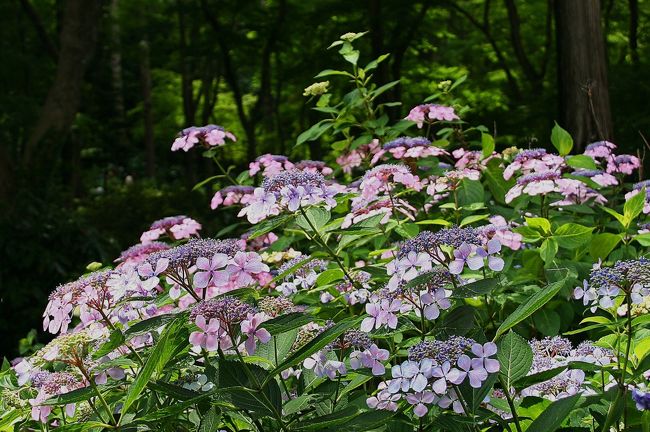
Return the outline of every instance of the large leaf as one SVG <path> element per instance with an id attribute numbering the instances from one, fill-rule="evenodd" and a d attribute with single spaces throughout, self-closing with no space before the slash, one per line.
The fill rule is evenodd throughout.
<path id="1" fill-rule="evenodd" d="M 525 376 L 530 370 L 533 360 L 533 353 L 529 344 L 520 336 L 514 332 L 510 331 L 499 343 L 497 355 L 500 365 L 500 369 L 499 373 L 501 378 L 505 381 L 505 387 L 509 389 L 516 380 Z"/>
<path id="2" fill-rule="evenodd" d="M 138 373 L 134 381 L 128 389 L 123 404 L 121 412 L 123 417 L 124 415 L 138 398 L 155 372 L 163 367 L 170 358 L 171 353 L 168 344 L 183 327 L 186 317 L 182 316 L 177 318 L 168 325 L 151 351 L 144 365 Z"/>
<path id="3" fill-rule="evenodd" d="M 565 156 L 569 154 L 573 146 L 573 140 L 570 134 L 556 123 L 552 130 L 551 137 L 551 141 L 555 148 L 557 149 L 560 156 Z"/>
<path id="4" fill-rule="evenodd" d="M 212 432 L 216 431 L 219 425 L 220 417 L 220 413 L 217 408 L 218 407 L 213 406 L 207 412 L 202 419 L 197 432 Z"/>
<path id="5" fill-rule="evenodd" d="M 594 234 L 590 244 L 589 253 L 592 259 L 596 260 L 600 259 L 605 260 L 618 244 L 622 240 L 622 236 L 620 234 L 604 233 Z"/>
<path id="6" fill-rule="evenodd" d="M 497 280 L 494 278 L 489 278 L 480 280 L 463 285 L 458 286 L 457 288 L 453 290 L 453 296 L 459 298 L 466 298 L 480 296 L 488 294 L 495 288 L 497 284 Z"/>
<path id="7" fill-rule="evenodd" d="M 574 249 L 589 241 L 594 227 L 588 227 L 578 224 L 572 223 L 568 223 L 559 227 L 554 233 L 553 237 L 557 242 L 559 246 L 568 249 Z"/>
<path id="8" fill-rule="evenodd" d="M 232 403 L 240 409 L 251 413 L 257 417 L 267 416 L 277 418 L 281 412 L 282 404 L 280 390 L 276 380 L 269 379 L 269 373 L 257 365 L 251 364 L 243 365 L 237 361 L 226 360 L 222 358 L 219 362 L 219 379 L 218 386 L 225 389 L 230 396 Z"/>
<path id="9" fill-rule="evenodd" d="M 514 185 L 514 178 L 507 181 L 503 178 L 503 169 L 500 165 L 501 161 L 498 159 L 493 159 L 488 162 L 487 167 L 484 171 L 484 177 L 488 187 L 492 195 L 497 202 L 501 204 L 505 204 L 505 195 L 510 188 Z"/>
<path id="10" fill-rule="evenodd" d="M 646 191 L 645 186 L 635 195 L 626 201 L 624 205 L 623 220 L 624 218 L 624 225 L 627 229 L 631 224 L 631 223 L 642 211 L 644 207 L 646 199 Z"/>
<path id="11" fill-rule="evenodd" d="M 300 312 L 293 312 L 288 314 L 278 316 L 261 324 L 261 327 L 266 329 L 273 335 L 280 334 L 294 329 L 300 327 L 313 321 L 313 317 L 308 314 Z"/>
<path id="12" fill-rule="evenodd" d="M 495 340 L 497 339 L 508 330 L 527 318 L 551 300 L 560 290 L 564 285 L 564 281 L 559 281 L 550 284 L 533 295 L 526 302 L 522 304 L 511 314 L 505 319 L 498 329 L 495 336 Z"/>
<path id="13" fill-rule="evenodd" d="M 159 328 L 173 320 L 178 315 L 174 314 L 161 314 L 136 323 L 134 324 L 125 331 L 124 334 L 127 339 L 140 334 L 146 333 Z"/>
<path id="14" fill-rule="evenodd" d="M 323 208 L 319 207 L 311 207 L 305 210 L 305 215 L 299 215 L 296 220 L 297 224 L 306 231 L 311 232 L 315 230 L 320 233 L 325 224 L 330 220 L 331 216 L 329 211 Z"/>
<path id="15" fill-rule="evenodd" d="M 351 405 L 349 405 L 344 408 L 335 412 L 299 422 L 294 424 L 291 429 L 297 431 L 318 430 L 322 430 L 325 428 L 346 423 L 356 417 L 358 412 L 358 408 Z"/>
<path id="16" fill-rule="evenodd" d="M 481 404 L 490 393 L 498 377 L 498 373 L 494 373 L 489 375 L 487 379 L 483 382 L 481 387 L 477 389 L 470 386 L 467 380 L 462 383 L 459 388 L 471 413 L 476 413 Z"/>
<path id="17" fill-rule="evenodd" d="M 561 425 L 565 418 L 569 415 L 582 394 L 578 393 L 571 396 L 557 400 L 550 405 L 531 423 L 527 429 L 527 432 L 553 432 Z"/>

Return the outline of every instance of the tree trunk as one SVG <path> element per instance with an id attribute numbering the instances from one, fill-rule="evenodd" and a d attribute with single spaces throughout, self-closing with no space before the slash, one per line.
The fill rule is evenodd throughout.
<path id="1" fill-rule="evenodd" d="M 629 0 L 629 10 L 630 14 L 629 23 L 629 46 L 632 62 L 635 66 L 639 64 L 638 41 L 639 10 L 638 0 Z"/>
<path id="2" fill-rule="evenodd" d="M 122 64 L 122 56 L 120 36 L 119 9 L 119 0 L 111 0 L 110 9 L 110 43 L 111 49 L 110 60 L 114 110 L 116 126 L 116 136 L 118 147 L 123 150 L 127 149 L 129 144 L 128 139 L 126 123 L 125 107 L 123 91 Z"/>
<path id="3" fill-rule="evenodd" d="M 29 0 L 19 0 L 24 11 L 28 16 L 34 27 L 40 40 L 48 54 L 55 63 L 58 58 L 58 52 L 55 43 L 51 39 L 46 29 L 40 16 Z"/>
<path id="4" fill-rule="evenodd" d="M 143 106 L 144 138 L 146 161 L 146 172 L 149 177 L 155 177 L 155 157 L 154 134 L 153 116 L 151 95 L 152 91 L 151 73 L 149 55 L 149 43 L 145 40 L 140 41 L 140 49 L 141 53 L 140 60 L 140 71 Z"/>
<path id="5" fill-rule="evenodd" d="M 576 150 L 581 150 L 588 143 L 592 141 L 612 138 L 612 125 L 607 76 L 607 62 L 604 39 L 601 26 L 600 4 L 598 0 L 555 1 L 556 32 L 558 69 L 560 124 L 573 135 Z"/>
<path id="6" fill-rule="evenodd" d="M 23 163 L 26 168 L 32 168 L 37 159 L 45 164 L 50 164 L 60 147 L 53 145 L 44 146 L 39 145 L 49 132 L 54 131 L 59 132 L 65 135 L 72 124 L 79 107 L 84 74 L 95 47 L 100 16 L 102 2 L 98 0 L 66 0 L 63 13 L 56 75 L 35 126 L 27 142 L 23 155 Z"/>

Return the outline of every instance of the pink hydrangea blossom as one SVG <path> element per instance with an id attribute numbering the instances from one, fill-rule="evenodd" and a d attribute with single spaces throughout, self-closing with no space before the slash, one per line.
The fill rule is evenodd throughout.
<path id="1" fill-rule="evenodd" d="M 459 120 L 459 118 L 452 107 L 434 104 L 424 104 L 413 107 L 405 119 L 416 123 L 418 128 L 422 128 L 425 122 L 427 123 L 431 123 L 435 121 L 450 121 Z"/>
<path id="2" fill-rule="evenodd" d="M 216 318 L 212 318 L 207 323 L 204 315 L 198 315 L 195 319 L 195 323 L 201 331 L 195 331 L 190 334 L 189 341 L 195 350 L 205 349 L 210 352 L 215 351 L 220 348 L 224 350 L 232 347 L 232 342 L 226 333 L 225 329 L 221 325 L 220 321 Z"/>
<path id="3" fill-rule="evenodd" d="M 254 282 L 254 275 L 263 272 L 269 272 L 269 267 L 262 262 L 260 255 L 254 252 L 243 252 L 241 251 L 236 253 L 234 257 L 229 262 L 226 269 L 231 280 L 235 281 L 239 287 L 244 287 Z"/>
<path id="4" fill-rule="evenodd" d="M 242 334 L 246 335 L 245 347 L 248 354 L 253 355 L 256 348 L 255 340 L 257 339 L 262 343 L 268 343 L 271 338 L 271 334 L 265 328 L 259 328 L 260 324 L 267 320 L 268 318 L 264 313 L 257 313 L 255 314 L 249 313 L 246 320 L 242 321 L 240 325 Z"/>
<path id="5" fill-rule="evenodd" d="M 369 159 L 374 159 L 374 156 L 381 151 L 381 146 L 378 140 L 374 139 L 370 143 L 359 146 L 349 152 L 337 157 L 336 162 L 340 166 L 344 173 L 349 174 L 351 173 L 353 169 L 362 165 L 365 160 L 370 164 Z"/>
<path id="6" fill-rule="evenodd" d="M 201 127 L 190 127 L 182 130 L 173 143 L 171 149 L 172 151 L 183 150 L 187 152 L 197 144 L 200 144 L 207 148 L 212 147 L 226 145 L 226 139 L 236 142 L 237 140 L 235 135 L 219 126 L 215 125 L 208 125 Z"/>
<path id="7" fill-rule="evenodd" d="M 278 174 L 283 171 L 289 170 L 294 168 L 294 164 L 288 160 L 286 156 L 268 154 L 264 154 L 249 164 L 249 175 L 252 177 L 261 172 L 263 176 L 270 177 Z"/>

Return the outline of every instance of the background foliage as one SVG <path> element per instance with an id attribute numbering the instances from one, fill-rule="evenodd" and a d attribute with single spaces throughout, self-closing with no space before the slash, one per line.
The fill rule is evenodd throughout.
<path id="1" fill-rule="evenodd" d="M 211 191 L 203 188 L 188 192 L 197 181 L 209 175 L 209 166 L 196 154 L 169 153 L 170 142 L 179 129 L 197 123 L 226 124 L 240 138 L 237 145 L 226 148 L 227 160 L 242 169 L 248 160 L 267 152 L 320 160 L 329 143 L 317 141 L 295 148 L 295 136 L 321 118 L 299 94 L 313 82 L 313 72 L 336 63 L 336 51 L 322 52 L 323 45 L 348 31 L 370 30 L 369 37 L 360 40 L 360 48 L 376 56 L 390 51 L 393 55 L 375 72 L 379 83 L 402 80 L 387 96 L 387 100 L 402 100 L 405 105 L 389 109 L 392 120 L 405 116 L 406 110 L 434 92 L 439 81 L 469 75 L 460 96 L 471 108 L 462 118 L 496 128 L 500 145 L 546 146 L 548 133 L 559 113 L 552 2 L 475 1 L 412 2 L 369 0 L 360 2 L 272 0 L 255 2 L 198 0 L 100 1 L 97 16 L 89 23 L 96 31 L 96 42 L 90 46 L 70 127 L 61 132 L 53 129 L 37 142 L 35 162 L 26 163 L 25 153 L 56 74 L 68 8 L 74 0 L 21 0 L 0 3 L 3 60 L 0 83 L 0 353 L 15 355 L 19 340 L 38 320 L 51 287 L 74 276 L 90 261 L 106 261 L 131 244 L 150 222 L 164 215 L 186 213 L 201 221 L 211 233 L 229 221 L 215 220 L 206 204 Z M 614 137 L 622 152 L 636 153 L 643 143 L 638 132 L 647 127 L 649 84 L 643 77 L 649 56 L 648 31 L 649 2 L 604 0 L 601 5 L 602 25 L 605 36 Z M 509 7 L 516 2 L 521 32 L 515 37 Z M 333 94 L 343 91 L 344 81 L 330 76 Z M 515 49 L 519 41 L 525 57 Z"/>

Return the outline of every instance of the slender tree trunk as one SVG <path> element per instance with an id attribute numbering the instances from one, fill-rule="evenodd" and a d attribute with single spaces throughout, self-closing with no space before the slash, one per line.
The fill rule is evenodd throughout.
<path id="1" fill-rule="evenodd" d="M 257 145 L 255 125 L 252 118 L 246 112 L 243 102 L 243 94 L 239 84 L 235 68 L 230 53 L 230 49 L 224 37 L 224 32 L 217 16 L 214 15 L 207 4 L 207 0 L 201 0 L 201 7 L 208 22 L 215 33 L 217 42 L 221 52 L 224 77 L 233 94 L 234 99 L 240 121 L 244 129 L 247 141 L 247 156 L 249 160 L 253 160 L 257 155 Z"/>
<path id="2" fill-rule="evenodd" d="M 125 105 L 123 91 L 122 56 L 120 36 L 119 9 L 119 0 L 111 0 L 110 9 L 110 38 L 111 52 L 110 56 L 111 78 L 115 119 L 117 144 L 122 149 L 128 148 L 128 138 L 126 124 Z"/>
<path id="3" fill-rule="evenodd" d="M 98 0 L 67 0 L 64 7 L 60 37 L 60 48 L 55 77 L 35 126 L 27 142 L 23 155 L 23 164 L 27 169 L 32 168 L 37 159 L 44 164 L 50 165 L 55 157 L 60 145 L 40 145 L 49 132 L 54 131 L 61 133 L 65 136 L 73 122 L 79 108 L 83 79 L 86 69 L 95 47 L 102 2 Z"/>
<path id="4" fill-rule="evenodd" d="M 596 140 L 612 138 L 612 125 L 607 75 L 607 62 L 604 39 L 601 26 L 600 4 L 598 0 L 573 0 L 569 1 L 556 1 L 555 5 L 559 92 L 560 124 L 572 134 L 577 150 L 583 149 L 586 143 Z"/>
<path id="5" fill-rule="evenodd" d="M 56 62 L 58 58 L 58 51 L 55 44 L 50 37 L 44 25 L 40 16 L 29 0 L 19 0 L 24 11 L 34 26 L 38 36 L 46 51 L 52 60 Z"/>
<path id="6" fill-rule="evenodd" d="M 143 104 L 144 141 L 146 160 L 146 172 L 149 177 L 155 177 L 155 156 L 154 133 L 153 117 L 151 96 L 152 92 L 152 85 L 149 54 L 149 43 L 145 40 L 140 41 L 140 73 Z"/>
<path id="7" fill-rule="evenodd" d="M 639 8 L 638 0 L 629 0 L 629 11 L 630 15 L 629 22 L 629 46 L 632 62 L 635 66 L 639 64 L 638 41 Z"/>

